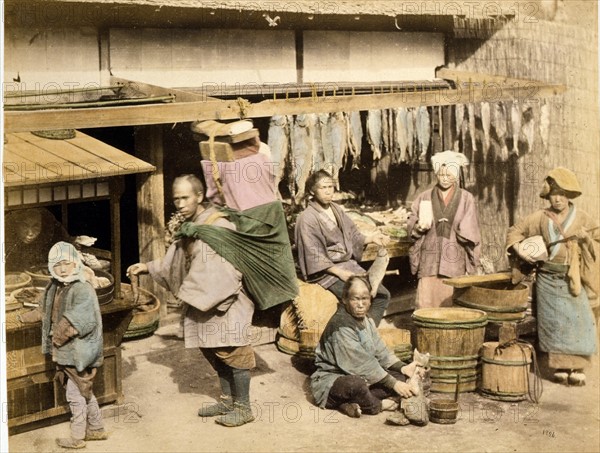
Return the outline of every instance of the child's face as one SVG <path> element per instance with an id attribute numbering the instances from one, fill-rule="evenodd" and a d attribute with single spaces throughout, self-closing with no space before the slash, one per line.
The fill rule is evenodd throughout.
<path id="1" fill-rule="evenodd" d="M 74 272 L 77 263 L 65 260 L 64 260 L 59 262 L 53 266 L 54 273 L 61 278 L 65 278 L 69 276 Z"/>

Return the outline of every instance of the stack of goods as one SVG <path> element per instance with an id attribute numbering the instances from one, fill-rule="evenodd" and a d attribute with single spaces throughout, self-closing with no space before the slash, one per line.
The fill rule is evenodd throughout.
<path id="1" fill-rule="evenodd" d="M 408 212 L 403 206 L 395 210 L 377 211 L 367 213 L 362 213 L 357 210 L 346 209 L 346 213 L 354 222 L 361 233 L 365 235 L 369 235 L 378 232 L 388 235 L 393 240 L 407 240 L 408 236 L 407 229 Z"/>
<path id="2" fill-rule="evenodd" d="M 258 131 L 248 119 L 225 124 L 214 121 L 194 122 L 191 127 L 195 138 L 199 143 L 201 158 L 201 164 L 206 183 L 206 197 L 214 203 L 241 211 L 272 202 L 277 201 L 277 197 L 274 182 L 274 171 L 268 146 L 260 141 Z"/>

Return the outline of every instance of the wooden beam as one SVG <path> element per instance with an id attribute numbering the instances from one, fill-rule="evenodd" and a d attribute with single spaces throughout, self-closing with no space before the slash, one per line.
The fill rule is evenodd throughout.
<path id="1" fill-rule="evenodd" d="M 544 82 L 528 79 L 521 79 L 483 73 L 476 73 L 467 71 L 463 71 L 446 68 L 441 68 L 436 71 L 436 77 L 447 80 L 451 80 L 455 82 L 461 82 L 479 84 L 488 83 L 503 86 L 525 86 L 529 84 L 543 84 Z"/>
<path id="2" fill-rule="evenodd" d="M 564 85 L 556 85 L 539 82 L 523 82 L 507 86 L 495 85 L 477 86 L 473 83 L 450 90 L 417 91 L 404 93 L 340 96 L 311 97 L 280 100 L 267 100 L 254 104 L 242 99 L 235 100 L 180 102 L 166 104 L 80 109 L 64 109 L 21 112 L 15 111 L 5 112 L 5 132 L 74 128 L 115 127 L 113 126 L 164 124 L 212 119 L 219 120 L 228 120 L 242 118 L 270 117 L 276 114 L 283 115 L 314 113 L 328 113 L 342 111 L 353 111 L 391 108 L 464 104 L 482 102 L 513 101 L 530 102 L 562 93 L 567 89 Z"/>
<path id="3" fill-rule="evenodd" d="M 113 76 L 110 77 L 110 85 L 117 84 L 122 84 L 126 86 L 130 85 L 134 90 L 142 92 L 148 96 L 158 97 L 163 96 L 174 95 L 177 102 L 192 102 L 197 101 L 204 102 L 207 100 L 219 100 L 214 98 L 210 98 L 204 95 L 186 91 L 149 84 L 142 82 L 125 79 Z"/>

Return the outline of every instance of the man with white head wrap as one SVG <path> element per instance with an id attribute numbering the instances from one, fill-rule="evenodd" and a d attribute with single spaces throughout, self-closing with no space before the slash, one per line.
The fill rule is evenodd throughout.
<path id="1" fill-rule="evenodd" d="M 419 281 L 417 291 L 416 308 L 448 306 L 452 305 L 453 288 L 443 283 L 443 278 L 453 277 L 475 273 L 479 264 L 481 239 L 474 197 L 468 192 L 458 186 L 462 167 L 468 165 L 468 161 L 463 154 L 452 151 L 444 151 L 434 155 L 431 160 L 437 180 L 435 187 L 426 190 L 416 197 L 412 204 L 411 214 L 408 221 L 408 231 L 414 242 L 409 253 L 412 274 L 417 274 Z"/>

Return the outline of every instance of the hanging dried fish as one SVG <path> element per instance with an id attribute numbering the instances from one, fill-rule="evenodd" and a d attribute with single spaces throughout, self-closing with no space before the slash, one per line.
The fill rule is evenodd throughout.
<path id="1" fill-rule="evenodd" d="M 271 151 L 271 159 L 275 166 L 274 185 L 277 190 L 278 195 L 279 193 L 278 187 L 285 174 L 285 167 L 289 152 L 289 127 L 290 121 L 294 119 L 285 115 L 275 115 L 270 119 L 267 143 Z"/>
<path id="2" fill-rule="evenodd" d="M 491 119 L 490 104 L 487 102 L 481 102 L 481 112 L 482 126 L 484 134 L 484 139 L 483 160 L 485 164 L 486 159 L 490 146 L 490 133 Z"/>
<path id="3" fill-rule="evenodd" d="M 305 184 L 311 170 L 313 163 L 313 143 L 310 134 L 310 123 L 315 120 L 314 115 L 301 114 L 296 116 L 291 133 L 291 148 L 294 159 L 295 167 L 294 179 L 296 183 L 297 191 L 295 199 L 296 203 L 300 203 L 305 194 Z"/>
<path id="4" fill-rule="evenodd" d="M 512 153 L 519 157 L 519 152 L 518 145 L 521 128 L 521 111 L 520 106 L 518 102 L 514 101 L 511 108 L 511 121 L 513 142 L 513 146 Z"/>
<path id="5" fill-rule="evenodd" d="M 545 150 L 547 151 L 549 143 L 550 113 L 550 106 L 548 102 L 544 101 L 545 102 L 541 105 L 540 114 L 540 127 L 539 125 L 541 139 Z"/>
<path id="6" fill-rule="evenodd" d="M 336 184 L 337 189 L 339 190 L 339 172 L 342 167 L 347 155 L 347 127 L 345 117 L 342 112 L 335 112 L 330 117 L 329 122 L 329 126 L 333 152 L 332 165 L 332 176 Z"/>
<path id="7" fill-rule="evenodd" d="M 492 113 L 493 124 L 499 144 L 500 148 L 500 157 L 501 161 L 506 162 L 508 159 L 508 148 L 506 144 L 507 129 L 507 125 L 506 112 L 504 106 L 500 101 L 496 103 L 492 104 Z"/>
<path id="8" fill-rule="evenodd" d="M 331 141 L 331 135 L 329 131 L 329 113 L 319 113 L 317 116 L 317 129 L 319 132 L 320 143 L 319 148 L 320 153 L 319 157 L 320 163 L 320 169 L 325 170 L 331 174 L 333 173 L 333 144 Z"/>
<path id="9" fill-rule="evenodd" d="M 419 150 L 418 161 L 424 162 L 426 158 L 426 154 L 428 149 L 431 137 L 431 130 L 430 117 L 428 109 L 424 106 L 419 106 L 417 113 L 417 124 L 416 122 L 417 137 L 419 146 Z"/>
<path id="10" fill-rule="evenodd" d="M 383 141 L 382 136 L 382 110 L 369 110 L 367 116 L 367 137 L 373 153 L 373 160 L 375 161 L 381 158 Z"/>
<path id="11" fill-rule="evenodd" d="M 399 108 L 395 109 L 395 117 L 394 115 L 395 123 L 394 129 L 395 135 L 395 142 L 397 145 L 397 153 L 398 151 L 397 160 L 399 162 L 404 162 L 408 161 L 407 151 L 408 153 L 408 128 L 407 119 L 408 111 L 404 106 Z"/>
<path id="12" fill-rule="evenodd" d="M 414 108 L 409 108 L 407 112 L 406 121 L 407 131 L 408 154 L 407 158 L 412 161 L 416 161 L 417 157 L 416 146 L 415 147 L 416 137 L 416 124 L 417 110 Z"/>
<path id="13" fill-rule="evenodd" d="M 461 144 L 464 153 L 464 151 L 466 140 L 466 135 L 468 131 L 469 127 L 468 122 L 465 118 L 465 113 L 466 109 L 464 104 L 458 104 L 455 106 L 456 124 L 456 138 L 454 142 L 454 150 L 457 152 L 461 152 Z M 460 144 L 459 141 L 459 136 L 460 138 Z"/>
<path id="14" fill-rule="evenodd" d="M 521 131 L 525 137 L 528 144 L 528 153 L 533 151 L 535 136 L 535 121 L 533 115 L 533 109 L 530 107 L 523 112 L 523 118 L 527 121 L 521 126 Z"/>
<path id="15" fill-rule="evenodd" d="M 363 135 L 363 131 L 361 121 L 361 116 L 359 111 L 355 111 L 347 113 L 348 135 L 348 150 L 352 158 L 352 168 L 356 169 L 360 167 L 361 148 Z"/>
<path id="16" fill-rule="evenodd" d="M 475 105 L 471 103 L 467 105 L 468 114 L 468 118 L 469 132 L 471 140 L 471 147 L 474 153 L 477 147 L 476 142 L 476 127 L 475 110 Z"/>
<path id="17" fill-rule="evenodd" d="M 390 134 L 390 125 L 388 119 L 388 110 L 386 109 L 381 110 L 382 126 L 382 155 L 389 153 L 391 149 Z"/>
<path id="18" fill-rule="evenodd" d="M 313 156 L 312 162 L 312 167 L 311 172 L 317 171 L 323 168 L 324 164 L 324 155 L 321 134 L 321 123 L 320 125 L 319 115 L 315 114 L 310 114 L 309 129 L 309 135 L 311 139 Z"/>

